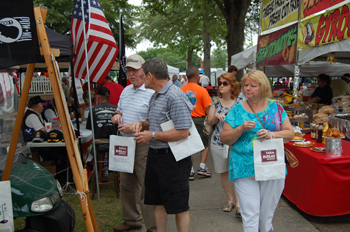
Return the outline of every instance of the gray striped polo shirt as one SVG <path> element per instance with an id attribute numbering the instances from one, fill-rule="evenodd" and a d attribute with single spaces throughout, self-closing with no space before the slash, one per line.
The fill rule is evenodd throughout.
<path id="1" fill-rule="evenodd" d="M 150 123 L 150 127 L 149 130 L 157 132 L 162 130 L 160 124 L 167 122 L 170 118 L 174 123 L 175 129 L 188 129 L 192 126 L 191 112 L 193 107 L 188 98 L 183 91 L 172 83 L 172 80 L 169 80 L 162 88 L 159 93 L 155 93 L 152 97 L 150 101 L 150 105 L 148 113 L 148 119 Z M 168 148 L 169 146 L 167 142 L 157 141 L 149 142 L 149 146 L 154 149 Z"/>
<path id="2" fill-rule="evenodd" d="M 145 121 L 147 118 L 147 114 L 149 106 L 149 102 L 152 96 L 155 92 L 154 90 L 145 88 L 144 83 L 141 87 L 135 89 L 133 85 L 128 85 L 130 86 L 125 87 L 120 97 L 117 110 L 121 112 L 123 121 L 122 124 L 130 124 L 136 121 Z M 133 136 L 132 134 L 128 134 L 129 137 Z"/>

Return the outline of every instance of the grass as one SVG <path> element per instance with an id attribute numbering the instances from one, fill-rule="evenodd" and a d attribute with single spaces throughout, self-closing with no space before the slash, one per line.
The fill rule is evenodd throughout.
<path id="1" fill-rule="evenodd" d="M 122 218 L 122 211 L 121 200 L 117 199 L 115 189 L 113 185 L 100 185 L 100 200 L 97 199 L 97 193 L 95 194 L 95 198 L 92 202 L 94 212 L 98 227 L 101 232 L 109 231 L 113 231 L 113 227 L 124 222 Z M 75 213 L 76 219 L 76 223 L 75 227 L 74 232 L 87 232 L 79 201 L 79 196 L 74 194 L 73 190 L 69 190 L 69 192 L 64 192 L 63 199 L 70 204 L 73 209 Z M 24 218 L 17 218 L 15 221 L 15 230 L 20 230 L 24 228 L 25 224 Z M 90 199 L 92 196 L 92 186 L 91 182 L 89 188 L 90 192 Z M 75 189 L 74 185 L 70 186 Z"/>

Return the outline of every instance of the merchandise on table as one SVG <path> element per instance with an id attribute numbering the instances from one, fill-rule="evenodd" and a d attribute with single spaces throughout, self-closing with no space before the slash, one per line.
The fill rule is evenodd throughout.
<path id="1" fill-rule="evenodd" d="M 324 147 L 314 147 L 310 148 L 310 150 L 316 152 L 325 153 L 326 152 L 326 148 Z"/>
<path id="2" fill-rule="evenodd" d="M 304 141 L 306 142 L 297 142 L 293 144 L 294 146 L 301 147 L 311 147 L 315 145 L 315 144 L 309 141 Z"/>

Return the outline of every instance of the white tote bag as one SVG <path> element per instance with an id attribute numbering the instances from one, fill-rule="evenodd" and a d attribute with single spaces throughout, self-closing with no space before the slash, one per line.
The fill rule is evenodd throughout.
<path id="1" fill-rule="evenodd" d="M 202 142 L 201 138 L 192 120 L 192 125 L 190 129 L 189 130 L 189 136 L 185 139 L 173 142 L 168 142 L 168 143 L 173 154 L 176 160 L 177 161 L 181 160 L 187 157 L 203 150 L 204 150 L 204 146 Z M 161 127 L 163 131 L 167 131 L 172 129 L 174 128 L 174 124 L 172 120 L 170 120 L 166 122 L 161 124 Z"/>
<path id="2" fill-rule="evenodd" d="M 263 181 L 279 179 L 285 179 L 285 171 L 286 165 L 285 167 L 284 149 L 283 138 L 277 139 L 269 139 L 262 142 L 260 140 L 256 140 L 253 142 L 254 150 L 254 158 L 255 180 L 258 181 Z"/>
<path id="3" fill-rule="evenodd" d="M 11 186 L 10 181 L 0 181 L 0 222 L 1 220 L 0 227 L 0 231 L 14 231 L 13 209 L 12 206 L 11 190 Z"/>
<path id="4" fill-rule="evenodd" d="M 110 135 L 109 142 L 109 170 L 129 173 L 133 173 L 134 169 L 134 163 L 136 146 L 136 142 L 133 137 L 127 137 L 112 135 Z"/>

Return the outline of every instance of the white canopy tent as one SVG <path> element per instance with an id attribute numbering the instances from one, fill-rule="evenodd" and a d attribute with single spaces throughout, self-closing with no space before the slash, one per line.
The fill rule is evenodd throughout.
<path id="1" fill-rule="evenodd" d="M 243 51 L 232 56 L 231 57 L 231 65 L 232 65 L 236 66 L 238 70 L 240 70 L 246 67 L 247 65 L 252 64 L 256 62 L 256 56 L 257 46 L 255 45 L 250 48 Z"/>
<path id="2" fill-rule="evenodd" d="M 300 77 L 315 77 L 322 73 L 332 76 L 341 76 L 345 73 L 350 73 L 350 65 L 344 63 L 348 63 L 350 64 L 350 40 L 346 40 L 337 43 L 325 46 L 303 50 L 299 51 L 299 57 L 303 57 L 303 59 L 299 60 L 300 64 Z M 250 64 L 254 64 L 256 60 L 256 51 L 257 47 L 256 45 L 240 53 L 236 54 L 231 57 L 231 64 L 235 65 L 239 70 L 245 67 Z M 265 66 L 265 74 L 270 77 L 287 77 L 294 76 L 294 65 L 276 65 L 274 66 Z M 337 63 L 330 63 L 325 61 L 331 50 L 330 49 L 338 50 L 337 55 Z M 309 61 L 314 59 L 315 60 L 324 60 L 322 61 Z M 239 68 L 237 65 L 235 64 L 239 64 Z M 347 46 L 346 48 L 343 46 Z M 348 60 L 349 62 L 345 62 Z"/>
<path id="3" fill-rule="evenodd" d="M 335 77 L 339 77 L 346 73 L 350 72 L 350 65 L 346 64 L 338 63 L 329 64 L 331 63 L 324 61 L 311 61 L 304 64 L 300 65 L 300 77 L 315 77 L 322 73 L 331 76 Z M 265 66 L 265 74 L 269 77 L 294 77 L 294 69 L 295 69 L 294 65 L 282 65 L 278 66 Z"/>
<path id="4" fill-rule="evenodd" d="M 171 79 L 173 76 L 173 75 L 177 75 L 179 78 L 179 72 L 180 74 L 179 70 L 180 69 L 172 66 L 167 65 L 168 69 L 169 78 Z"/>
<path id="5" fill-rule="evenodd" d="M 314 47 L 309 49 L 300 50 L 299 52 L 299 56 L 298 63 L 301 64 L 311 60 L 321 60 L 326 61 L 328 56 L 331 52 L 335 52 L 336 57 L 337 61 L 335 62 L 350 64 L 350 39 L 345 40 L 334 43 L 318 47 Z"/>

